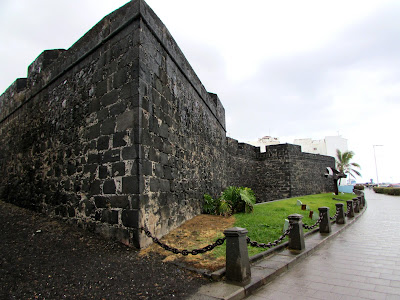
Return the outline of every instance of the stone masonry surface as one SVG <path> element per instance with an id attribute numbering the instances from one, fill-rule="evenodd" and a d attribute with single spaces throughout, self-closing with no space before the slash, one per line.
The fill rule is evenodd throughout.
<path id="1" fill-rule="evenodd" d="M 216 197 L 224 187 L 231 185 L 248 186 L 254 190 L 259 202 L 300 195 L 333 191 L 333 182 L 323 176 L 327 167 L 334 167 L 333 157 L 302 153 L 299 146 L 289 144 L 269 146 L 266 153 L 260 153 L 260 149 L 226 137 L 224 108 L 217 95 L 207 92 L 167 29 L 143 0 L 134 0 L 104 18 L 70 48 L 44 51 L 28 68 L 28 78 L 18 78 L 0 97 L 0 198 L 18 205 L 61 217 L 97 233 L 140 248 L 152 242 L 138 229 L 145 225 L 159 237 L 201 212 L 203 196 L 206 192 Z"/>

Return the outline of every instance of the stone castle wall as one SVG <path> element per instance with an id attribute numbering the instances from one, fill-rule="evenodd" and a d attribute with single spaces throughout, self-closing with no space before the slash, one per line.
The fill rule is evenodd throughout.
<path id="1" fill-rule="evenodd" d="M 328 166 L 334 167 L 335 162 L 333 157 L 305 153 L 301 152 L 301 147 L 297 145 L 285 144 L 266 146 L 266 152 L 261 153 L 259 147 L 255 147 L 247 144 L 242 144 L 234 140 L 228 138 L 228 174 L 229 182 L 234 185 L 251 187 L 254 191 L 257 198 L 257 202 L 262 202 L 304 195 L 333 191 L 333 180 L 327 180 L 324 175 Z"/>
<path id="2" fill-rule="evenodd" d="M 216 94 L 209 94 L 199 80 L 182 53 L 164 26 L 150 9 L 143 9 L 144 16 L 141 25 L 141 46 L 139 50 L 139 62 L 140 68 L 139 91 L 142 125 L 141 154 L 139 161 L 142 171 L 144 188 L 141 198 L 142 225 L 146 224 L 158 235 L 163 235 L 186 220 L 201 213 L 204 192 L 216 192 L 226 185 L 224 146 L 226 134 L 225 127 L 225 111 Z"/>
<path id="3" fill-rule="evenodd" d="M 260 202 L 299 195 L 333 190 L 333 185 L 322 176 L 327 166 L 334 166 L 334 158 L 301 153 L 299 147 L 292 145 L 269 146 L 266 153 L 260 153 L 259 148 L 241 143 L 226 137 L 224 109 L 216 94 L 208 93 L 163 24 L 143 0 L 132 1 L 103 19 L 68 50 L 61 49 L 44 51 L 28 69 L 28 77 L 16 80 L 0 98 L 0 199 L 53 215 L 58 215 L 98 233 L 141 248 L 150 242 L 138 228 L 145 225 L 159 237 L 201 212 L 204 192 L 217 196 L 228 184 L 253 187 Z"/>

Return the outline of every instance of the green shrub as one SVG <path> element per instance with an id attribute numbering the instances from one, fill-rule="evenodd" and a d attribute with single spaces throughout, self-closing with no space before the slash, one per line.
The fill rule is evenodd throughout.
<path id="1" fill-rule="evenodd" d="M 216 214 L 217 209 L 218 205 L 218 201 L 217 199 L 213 199 L 209 194 L 205 194 L 204 196 L 203 213 L 208 214 Z"/>
<path id="2" fill-rule="evenodd" d="M 394 188 L 388 187 L 390 188 L 385 188 L 386 191 L 387 189 L 387 194 L 390 195 L 396 195 L 396 196 L 400 195 L 400 188 Z"/>
<path id="3" fill-rule="evenodd" d="M 214 199 L 209 195 L 205 193 L 204 198 L 203 212 L 207 214 L 211 214 L 227 216 L 234 213 L 243 212 L 249 213 L 253 211 L 256 200 L 254 193 L 250 188 L 230 186 L 224 190 L 219 198 Z"/>
<path id="4" fill-rule="evenodd" d="M 229 187 L 225 189 L 222 193 L 221 198 L 222 199 L 230 203 L 231 205 L 231 213 L 234 213 L 238 211 L 244 211 L 244 206 L 241 200 L 240 192 L 240 188 L 233 186 L 229 186 Z M 243 205 L 243 210 L 242 208 Z"/>
<path id="5" fill-rule="evenodd" d="M 228 216 L 232 214 L 232 206 L 230 202 L 224 199 L 220 198 L 219 201 L 219 206 L 217 210 L 217 213 L 220 215 L 224 216 Z"/>
<path id="6" fill-rule="evenodd" d="M 400 188 L 386 187 L 374 187 L 373 190 L 377 193 L 389 195 L 393 195 L 400 196 Z"/>
<path id="7" fill-rule="evenodd" d="M 354 189 L 359 190 L 364 190 L 364 186 L 362 185 L 356 185 L 355 184 Z"/>

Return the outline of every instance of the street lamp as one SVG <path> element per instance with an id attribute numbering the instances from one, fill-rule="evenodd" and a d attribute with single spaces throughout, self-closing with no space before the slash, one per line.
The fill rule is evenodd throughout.
<path id="1" fill-rule="evenodd" d="M 378 172 L 376 160 L 375 147 L 380 146 L 384 146 L 382 145 L 373 145 L 374 153 L 375 164 L 376 170 L 377 183 L 379 187 L 379 185 Z"/>

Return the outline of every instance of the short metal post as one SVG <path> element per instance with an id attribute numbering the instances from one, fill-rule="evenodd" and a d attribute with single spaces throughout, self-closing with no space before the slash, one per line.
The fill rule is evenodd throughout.
<path id="1" fill-rule="evenodd" d="M 245 284 L 249 282 L 251 278 L 251 272 L 246 239 L 248 231 L 244 228 L 236 227 L 224 230 L 224 234 L 226 238 L 226 280 L 234 283 Z"/>
<path id="2" fill-rule="evenodd" d="M 329 207 L 322 207 L 318 208 L 320 215 L 322 215 L 322 217 L 321 221 L 319 225 L 319 232 L 322 233 L 330 233 L 331 231 L 331 226 L 329 214 Z"/>
<path id="3" fill-rule="evenodd" d="M 359 213 L 360 212 L 359 205 L 359 200 L 360 199 L 356 198 L 351 199 L 353 200 L 354 210 L 355 213 Z"/>
<path id="4" fill-rule="evenodd" d="M 353 202 L 352 200 L 348 200 L 346 201 L 347 205 L 347 216 L 348 218 L 352 218 L 354 217 L 354 213 Z"/>
<path id="5" fill-rule="evenodd" d="M 346 222 L 345 216 L 344 209 L 343 210 L 344 204 L 342 203 L 337 203 L 335 204 L 337 213 L 336 221 L 336 224 L 345 224 Z"/>
<path id="6" fill-rule="evenodd" d="M 305 247 L 303 228 L 303 225 L 302 220 L 303 216 L 299 214 L 293 214 L 288 216 L 289 222 L 289 223 L 292 228 L 289 234 L 289 246 L 288 244 L 289 249 L 294 250 L 303 250 Z"/>
<path id="7" fill-rule="evenodd" d="M 365 195 L 363 192 L 361 196 L 362 198 L 363 206 L 366 206 Z"/>

